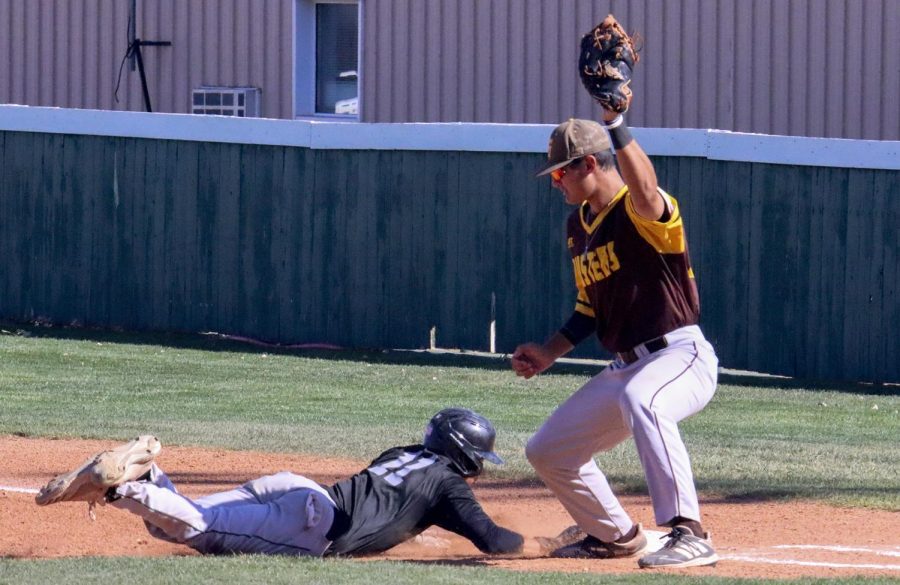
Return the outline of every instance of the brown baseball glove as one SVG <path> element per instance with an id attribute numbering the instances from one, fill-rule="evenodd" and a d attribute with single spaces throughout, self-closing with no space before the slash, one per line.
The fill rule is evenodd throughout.
<path id="1" fill-rule="evenodd" d="M 640 59 L 633 40 L 611 14 L 582 38 L 579 62 L 579 75 L 584 86 L 590 95 L 605 108 L 616 113 L 624 113 L 629 107 L 632 95 L 630 85 L 634 66 Z"/>

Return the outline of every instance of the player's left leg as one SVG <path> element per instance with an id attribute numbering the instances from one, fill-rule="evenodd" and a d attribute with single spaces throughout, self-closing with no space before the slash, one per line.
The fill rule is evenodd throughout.
<path id="1" fill-rule="evenodd" d="M 148 481 L 129 482 L 116 488 L 110 504 L 142 517 L 153 535 L 168 541 L 185 544 L 203 553 L 215 554 L 251 553 L 320 556 L 330 543 L 326 537 L 334 516 L 334 505 L 323 488 L 304 477 L 288 473 L 282 473 L 254 480 L 238 488 L 193 500 L 179 494 L 157 468 Z"/>
<path id="2" fill-rule="evenodd" d="M 303 476 L 289 472 L 281 472 L 249 481 L 242 486 L 260 503 L 266 503 L 277 499 L 289 492 L 299 489 L 309 489 L 320 493 L 328 500 L 332 499 L 327 491 L 318 483 Z"/>
<path id="3" fill-rule="evenodd" d="M 256 553 L 306 556 L 321 556 L 330 544 L 327 534 L 334 521 L 336 507 L 325 489 L 307 478 L 286 471 L 247 482 L 242 488 L 252 495 L 256 502 L 242 505 L 206 505 L 210 500 L 200 500 L 207 528 L 202 533 L 187 543 L 195 549 L 214 554 Z"/>
<path id="4" fill-rule="evenodd" d="M 624 369 L 621 373 L 631 375 L 620 400 L 623 416 L 630 425 L 648 484 L 658 525 L 670 525 L 673 519 L 682 519 L 699 528 L 701 519 L 698 500 L 689 456 L 677 426 L 678 422 L 702 410 L 713 396 L 717 379 L 717 359 L 713 350 L 697 327 L 686 327 L 667 335 L 669 346 L 640 360 Z M 717 561 L 711 548 L 697 553 L 704 558 L 692 558 L 685 561 L 695 564 L 711 564 Z M 683 563 L 676 566 L 691 566 Z"/>

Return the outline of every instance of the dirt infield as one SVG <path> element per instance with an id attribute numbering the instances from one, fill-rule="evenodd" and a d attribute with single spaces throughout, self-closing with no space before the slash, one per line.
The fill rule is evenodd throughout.
<path id="1" fill-rule="evenodd" d="M 685 569 L 695 574 L 762 578 L 861 576 L 900 576 L 900 513 L 836 508 L 810 502 L 723 502 L 703 500 L 705 523 L 712 529 L 717 550 L 723 559 L 715 568 Z M 86 504 L 76 503 L 39 507 L 34 504 L 32 491 L 58 473 L 69 470 L 93 452 L 116 444 L 96 441 L 48 440 L 1 436 L 0 449 L 0 557 L 39 558 L 70 556 L 152 556 L 196 554 L 189 549 L 150 538 L 139 519 L 112 507 L 98 508 L 96 522 L 88 518 Z M 284 470 L 300 473 L 326 484 L 356 472 L 365 462 L 292 455 L 165 447 L 158 461 L 185 494 L 194 496 L 232 487 L 257 476 Z M 434 528 L 378 558 L 486 566 L 521 571 L 546 571 L 624 573 L 639 571 L 634 559 L 608 561 L 562 560 L 538 557 L 531 539 L 523 556 L 498 558 L 484 556 L 462 538 Z M 569 525 L 571 520 L 544 486 L 505 483 L 487 478 L 474 487 L 489 513 L 501 523 L 530 537 L 552 535 Z M 651 507 L 647 497 L 625 497 L 622 504 L 646 527 L 653 527 Z"/>

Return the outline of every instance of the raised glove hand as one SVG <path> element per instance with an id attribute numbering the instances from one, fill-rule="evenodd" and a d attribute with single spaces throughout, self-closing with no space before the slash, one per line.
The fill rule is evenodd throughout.
<path id="1" fill-rule="evenodd" d="M 634 65 L 640 60 L 632 39 L 611 14 L 582 38 L 579 62 L 579 74 L 582 82 L 589 94 L 607 110 L 617 113 L 624 113 L 629 107 L 632 95 L 630 86 Z"/>

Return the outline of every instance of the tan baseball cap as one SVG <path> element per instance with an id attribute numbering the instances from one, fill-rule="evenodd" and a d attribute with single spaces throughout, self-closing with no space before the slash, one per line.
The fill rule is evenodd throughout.
<path id="1" fill-rule="evenodd" d="M 542 176 L 566 165 L 578 158 L 610 149 L 611 145 L 606 130 L 597 122 L 590 120 L 571 118 L 555 128 L 550 137 L 548 148 L 548 165 L 537 173 L 536 176 Z"/>

